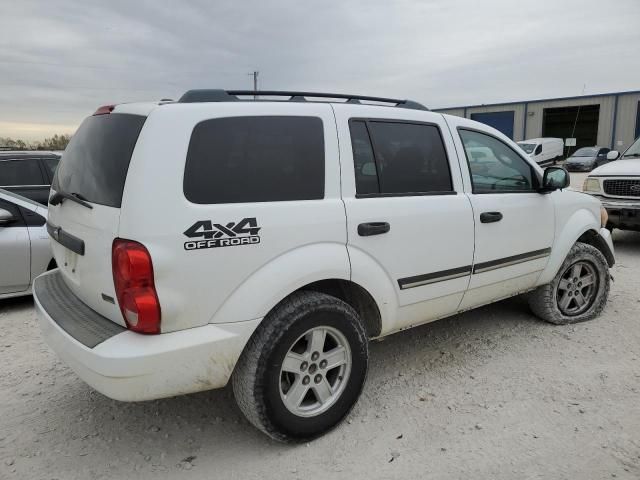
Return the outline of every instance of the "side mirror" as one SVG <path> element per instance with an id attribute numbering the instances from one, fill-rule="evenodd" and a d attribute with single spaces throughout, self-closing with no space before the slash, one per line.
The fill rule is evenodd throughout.
<path id="1" fill-rule="evenodd" d="M 607 153 L 607 160 L 616 160 L 620 155 L 620 153 L 618 151 L 612 150 Z"/>
<path id="2" fill-rule="evenodd" d="M 11 223 L 16 220 L 12 213 L 4 209 L 0 209 L 0 226 L 3 226 L 8 224 Z"/>
<path id="3" fill-rule="evenodd" d="M 542 185 L 542 192 L 549 192 L 568 187 L 570 184 L 570 177 L 568 172 L 564 168 L 556 166 L 551 166 L 544 170 Z"/>

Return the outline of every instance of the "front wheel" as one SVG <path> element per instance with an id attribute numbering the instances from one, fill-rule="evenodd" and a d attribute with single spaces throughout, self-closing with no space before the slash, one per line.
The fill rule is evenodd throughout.
<path id="1" fill-rule="evenodd" d="M 232 377 L 234 394 L 240 408 L 251 423 L 266 434 L 279 441 L 305 441 L 321 435 L 335 426 L 347 415 L 360 395 L 366 377 L 368 362 L 368 341 L 363 325 L 354 309 L 340 299 L 319 292 L 303 291 L 291 295 L 270 312 L 252 336 L 239 360 Z"/>
<path id="2" fill-rule="evenodd" d="M 576 243 L 570 251 L 555 277 L 549 284 L 539 287 L 528 295 L 529 304 L 534 314 L 546 321 L 556 324 L 570 324 L 590 320 L 598 316 L 603 310 L 607 302 L 610 286 L 610 276 L 607 262 L 603 254 L 596 248 L 590 245 L 582 243 Z"/>

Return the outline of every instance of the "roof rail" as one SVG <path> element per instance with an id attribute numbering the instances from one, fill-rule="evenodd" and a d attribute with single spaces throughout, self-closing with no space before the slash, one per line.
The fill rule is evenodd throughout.
<path id="1" fill-rule="evenodd" d="M 344 99 L 345 103 L 356 104 L 361 104 L 361 101 L 365 101 L 392 104 L 397 107 L 419 110 L 429 110 L 425 106 L 415 101 L 377 97 L 329 93 L 284 91 L 264 91 L 242 90 L 204 89 L 188 90 L 178 101 L 178 103 L 221 102 L 248 100 L 253 100 L 256 98 L 245 99 L 237 98 L 240 96 L 246 96 L 255 97 L 259 96 L 280 97 L 288 97 L 283 101 L 303 102 L 307 101 L 307 97 L 311 98 Z"/>

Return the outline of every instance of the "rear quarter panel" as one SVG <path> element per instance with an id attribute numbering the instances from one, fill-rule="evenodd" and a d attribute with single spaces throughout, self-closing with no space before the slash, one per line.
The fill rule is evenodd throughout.
<path id="1" fill-rule="evenodd" d="M 131 163 L 124 191 L 118 236 L 140 242 L 148 248 L 153 260 L 155 282 L 162 309 L 162 332 L 172 331 L 210 323 L 235 322 L 261 318 L 282 298 L 306 283 L 325 278 L 349 278 L 349 263 L 346 251 L 345 214 L 339 191 L 339 163 L 335 123 L 330 107 L 326 104 L 262 103 L 179 104 L 159 106 L 149 117 L 137 145 L 134 159 Z M 325 200 L 204 205 L 188 202 L 183 191 L 184 168 L 191 134 L 196 124 L 206 119 L 247 115 L 306 115 L 320 117 L 324 125 L 325 163 Z M 223 225 L 239 222 L 246 218 L 256 218 L 260 243 L 254 244 L 192 250 L 185 250 L 186 230 L 198 221 L 209 221 Z"/>

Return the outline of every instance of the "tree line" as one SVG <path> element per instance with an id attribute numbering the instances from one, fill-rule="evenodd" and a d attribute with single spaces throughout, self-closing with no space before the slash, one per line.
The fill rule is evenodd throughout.
<path id="1" fill-rule="evenodd" d="M 41 141 L 32 142 L 19 139 L 15 139 L 7 137 L 0 137 L 0 149 L 7 150 L 64 150 L 71 139 L 71 134 L 56 134 L 51 137 L 45 139 Z"/>

